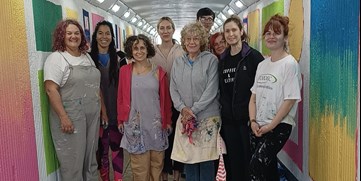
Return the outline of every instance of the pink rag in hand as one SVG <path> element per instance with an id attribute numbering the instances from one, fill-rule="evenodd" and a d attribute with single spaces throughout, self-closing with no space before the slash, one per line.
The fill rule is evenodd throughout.
<path id="1" fill-rule="evenodd" d="M 188 136 L 189 140 L 190 143 L 193 144 L 192 134 L 197 128 L 197 123 L 194 117 L 192 118 L 188 120 L 187 120 L 185 124 L 183 124 L 183 129 L 181 133 L 184 134 L 186 134 Z"/>

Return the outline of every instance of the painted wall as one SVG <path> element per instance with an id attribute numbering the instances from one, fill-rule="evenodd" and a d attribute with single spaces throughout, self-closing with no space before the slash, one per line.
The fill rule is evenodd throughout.
<path id="1" fill-rule="evenodd" d="M 251 38 L 250 44 L 260 50 L 266 57 L 269 53 L 261 38 L 262 28 L 271 15 L 278 13 L 286 15 L 290 18 L 290 32 L 289 37 L 290 53 L 299 61 L 303 78 L 303 88 L 302 92 L 303 100 L 299 105 L 297 125 L 294 129 L 288 142 L 278 156 L 281 161 L 294 175 L 298 180 L 360 180 L 360 162 L 358 158 L 359 152 L 359 98 L 359 79 L 358 75 L 359 67 L 359 27 L 359 1 L 353 0 L 347 2 L 332 0 L 311 1 L 289 0 L 265 0 L 253 5 L 239 15 L 243 18 L 248 18 L 248 32 Z"/>
<path id="2" fill-rule="evenodd" d="M 105 19 L 113 23 L 117 28 L 118 40 L 118 47 L 120 50 L 122 42 L 127 35 L 125 29 L 130 29 L 132 33 L 145 33 L 98 8 L 91 5 L 84 1 L 36 0 L 6 0 L 0 8 L 0 16 L 2 27 L 0 31 L 4 37 L 0 40 L 1 74 L 0 82 L 3 86 L 0 90 L 0 117 L 1 123 L 0 130 L 0 134 L 2 138 L 0 142 L 0 180 L 40 180 L 44 181 L 49 180 L 58 180 L 58 164 L 54 151 L 48 123 L 48 104 L 46 96 L 43 89 L 43 64 L 46 58 L 51 53 L 51 47 L 52 33 L 57 22 L 64 18 L 72 18 L 78 20 L 83 27 L 87 27 L 84 20 L 88 20 L 89 36 L 93 32 L 95 21 L 101 19 Z M 84 17 L 83 10 L 89 12 L 88 19 Z"/>
<path id="3" fill-rule="evenodd" d="M 284 165 L 300 180 L 360 180 L 360 162 L 358 158 L 360 146 L 359 122 L 360 118 L 359 105 L 359 79 L 360 64 L 359 41 L 359 1 L 351 0 L 344 2 L 333 0 L 306 1 L 296 0 L 263 0 L 251 6 L 238 16 L 247 19 L 248 32 L 251 38 L 251 45 L 267 55 L 261 36 L 263 26 L 270 16 L 277 12 L 290 17 L 290 50 L 293 56 L 299 61 L 303 78 L 303 100 L 300 104 L 297 123 L 288 142 L 278 156 Z M 96 21 L 102 18 L 112 22 L 117 26 L 118 42 L 118 48 L 122 48 L 121 44 L 127 36 L 143 32 L 117 18 L 83 1 L 39 0 L 5 0 L 4 5 L 0 7 L 0 20 L 4 26 L 0 30 L 3 37 L 0 41 L 1 73 L 0 82 L 2 86 L 0 90 L 0 134 L 4 139 L 0 139 L 0 180 L 57 180 L 59 176 L 57 171 L 58 166 L 51 141 L 47 117 L 47 99 L 43 91 L 42 76 L 43 63 L 51 50 L 51 34 L 57 21 L 63 18 L 76 18 L 91 36 Z"/>
<path id="4" fill-rule="evenodd" d="M 37 154 L 36 150 L 34 121 L 30 77 L 31 73 L 29 67 L 29 57 L 27 51 L 28 46 L 27 42 L 25 21 L 24 4 L 24 0 L 3 0 L 0 9 L 0 20 L 1 24 L 0 33 L 2 37 L 0 40 L 0 75 L 1 73 L 0 82 L 1 86 L 0 91 L 0 135 L 2 139 L 0 139 L 0 180 L 39 180 L 38 174 Z"/>

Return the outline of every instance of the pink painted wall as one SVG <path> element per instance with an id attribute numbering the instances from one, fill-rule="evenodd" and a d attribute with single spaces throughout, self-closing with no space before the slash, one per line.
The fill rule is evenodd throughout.
<path id="1" fill-rule="evenodd" d="M 27 41 L 25 28 L 25 20 L 23 0 L 4 0 L 0 9 L 0 21 L 2 25 L 0 32 L 2 36 L 0 40 L 0 75 L 1 73 L 0 82 L 1 86 L 0 91 L 0 137 L 0 180 L 18 181 L 22 180 L 33 181 L 39 180 L 38 171 L 35 136 L 32 99 L 31 94 L 30 77 L 27 47 Z"/>

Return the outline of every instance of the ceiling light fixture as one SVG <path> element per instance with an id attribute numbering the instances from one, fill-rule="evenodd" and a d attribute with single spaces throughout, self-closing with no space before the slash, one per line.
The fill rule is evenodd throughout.
<path id="1" fill-rule="evenodd" d="M 139 27 L 143 25 L 142 21 L 139 21 L 138 25 Z"/>
<path id="2" fill-rule="evenodd" d="M 120 6 L 116 4 L 112 7 L 112 11 L 115 12 L 117 12 L 120 8 Z"/>
<path id="3" fill-rule="evenodd" d="M 150 31 L 152 27 L 150 25 L 146 31 L 149 32 L 150 32 Z"/>
<path id="4" fill-rule="evenodd" d="M 220 11 L 220 15 L 222 20 L 226 20 L 227 19 L 225 15 L 221 12 Z"/>
<path id="5" fill-rule="evenodd" d="M 138 20 L 137 19 L 136 17 L 132 17 L 134 18 L 130 21 L 133 23 L 134 23 Z"/>
<path id="6" fill-rule="evenodd" d="M 235 14 L 235 13 L 229 6 L 229 10 L 228 8 L 227 12 L 230 16 L 231 15 Z"/>
<path id="7" fill-rule="evenodd" d="M 235 4 L 238 8 L 242 8 L 244 6 L 242 2 L 238 0 L 238 1 L 235 2 Z"/>
<path id="8" fill-rule="evenodd" d="M 100 3 L 104 2 L 104 0 L 96 0 Z"/>
<path id="9" fill-rule="evenodd" d="M 128 18 L 130 15 L 129 9 L 128 12 L 127 10 L 123 16 L 125 17 L 123 18 Z"/>
<path id="10" fill-rule="evenodd" d="M 221 20 L 218 18 L 215 19 L 215 20 L 217 24 L 222 24 L 222 20 Z"/>

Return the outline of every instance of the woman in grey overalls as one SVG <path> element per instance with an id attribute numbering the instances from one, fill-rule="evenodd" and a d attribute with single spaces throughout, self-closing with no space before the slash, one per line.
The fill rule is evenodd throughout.
<path id="1" fill-rule="evenodd" d="M 97 181 L 98 177 L 96 157 L 95 153 L 97 149 L 99 125 L 100 105 L 99 87 L 100 81 L 100 73 L 89 56 L 86 52 L 87 47 L 83 29 L 76 20 L 64 20 L 59 22 L 54 32 L 53 50 L 55 51 L 48 57 L 44 65 L 44 73 L 45 89 L 50 101 L 50 112 L 49 116 L 52 136 L 54 145 L 60 165 L 60 172 L 62 180 L 69 181 L 88 181 L 92 180 Z"/>

